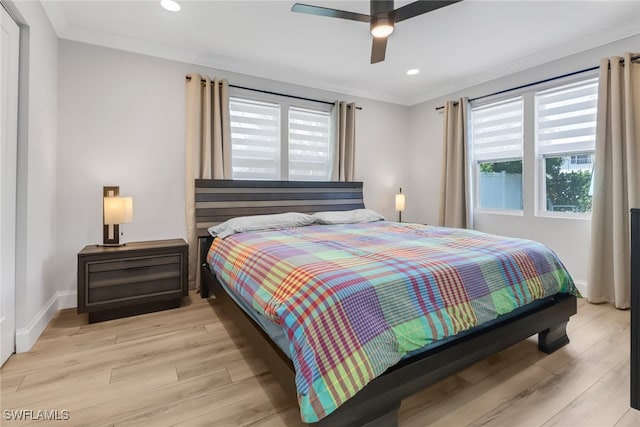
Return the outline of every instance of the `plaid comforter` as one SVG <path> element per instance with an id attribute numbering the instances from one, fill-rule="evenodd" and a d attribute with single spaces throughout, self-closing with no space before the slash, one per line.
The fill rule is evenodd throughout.
<path id="1" fill-rule="evenodd" d="M 274 231 L 242 233 L 215 240 L 210 252 L 211 269 L 235 292 L 258 312 L 282 326 L 289 340 L 302 418 L 304 422 L 315 422 L 327 415 L 407 354 L 432 342 L 467 330 L 531 302 L 558 293 L 577 294 L 571 277 L 553 252 L 538 242 L 496 236 L 474 231 L 380 221 L 366 224 L 312 226 Z"/>

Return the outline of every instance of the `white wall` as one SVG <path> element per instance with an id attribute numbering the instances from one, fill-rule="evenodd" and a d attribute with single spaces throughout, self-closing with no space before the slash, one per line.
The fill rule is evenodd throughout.
<path id="1" fill-rule="evenodd" d="M 435 99 L 413 106 L 410 112 L 409 142 L 405 161 L 408 166 L 410 184 L 406 186 L 407 200 L 407 210 L 404 216 L 409 220 L 437 224 L 438 219 L 442 153 L 442 112 L 434 109 L 443 105 L 446 100 L 456 100 L 460 97 L 474 98 L 521 85 L 564 74 L 598 65 L 601 58 L 622 54 L 627 51 L 637 51 L 640 44 L 640 36 L 635 36 L 602 46 L 556 61 L 469 88 L 463 88 L 445 97 Z M 532 202 L 534 198 L 532 185 L 525 184 L 524 216 L 475 214 L 475 229 L 492 233 L 537 240 L 547 245 L 557 253 L 577 282 L 584 285 L 587 279 L 588 262 L 590 238 L 590 220 L 548 218 L 535 216 Z M 525 181 L 531 182 L 532 171 L 530 177 L 524 176 Z M 524 151 L 533 149 L 526 146 Z"/>
<path id="2" fill-rule="evenodd" d="M 16 347 L 18 352 L 29 350 L 59 306 L 56 290 L 56 174 L 58 78 L 58 40 L 39 2 L 6 2 L 8 8 L 21 26 L 21 41 L 20 60 L 18 170 L 16 258 Z"/>
<path id="3" fill-rule="evenodd" d="M 125 241 L 186 237 L 184 159 L 185 126 L 185 75 L 190 72 L 226 77 L 234 84 L 330 101 L 344 98 L 337 94 L 137 54 L 60 39 L 59 74 L 59 139 L 57 155 L 58 241 L 58 291 L 76 292 L 76 254 L 84 245 L 100 243 L 102 239 L 102 186 L 119 185 L 121 194 L 134 197 L 134 223 L 122 225 Z M 402 160 L 408 135 L 408 107 L 364 99 L 354 98 L 362 110 L 357 112 L 356 178 L 365 182 L 365 204 L 392 218 L 395 214 L 393 196 L 397 187 L 406 181 Z"/>

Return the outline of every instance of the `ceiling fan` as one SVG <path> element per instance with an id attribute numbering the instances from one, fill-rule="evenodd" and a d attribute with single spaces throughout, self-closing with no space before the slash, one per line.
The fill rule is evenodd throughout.
<path id="1" fill-rule="evenodd" d="M 394 0 L 384 1 L 370 0 L 370 15 L 298 3 L 294 4 L 291 11 L 329 17 L 345 19 L 369 23 L 371 32 L 373 38 L 371 58 L 371 64 L 384 61 L 385 57 L 387 41 L 388 38 L 394 30 L 395 24 L 408 19 L 458 2 L 463 0 L 441 1 L 430 0 L 416 1 L 394 10 Z"/>

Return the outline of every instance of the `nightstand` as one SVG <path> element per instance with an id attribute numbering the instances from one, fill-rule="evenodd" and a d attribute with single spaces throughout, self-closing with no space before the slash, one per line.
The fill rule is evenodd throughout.
<path id="1" fill-rule="evenodd" d="M 118 247 L 107 247 L 96 245 L 87 246 L 78 253 L 78 313 L 89 313 L 89 323 L 171 308 L 179 307 L 183 296 L 188 295 L 188 245 L 183 239 L 165 240 L 128 243 Z"/>

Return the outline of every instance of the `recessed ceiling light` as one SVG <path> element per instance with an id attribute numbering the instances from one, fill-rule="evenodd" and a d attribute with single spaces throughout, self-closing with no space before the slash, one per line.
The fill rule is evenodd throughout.
<path id="1" fill-rule="evenodd" d="M 406 74 L 409 75 L 415 75 L 419 73 L 421 71 L 418 69 L 410 69 L 406 71 Z"/>
<path id="2" fill-rule="evenodd" d="M 172 0 L 161 0 L 161 3 L 160 1 L 162 7 L 169 11 L 175 12 L 180 11 L 181 7 L 176 1 Z"/>

